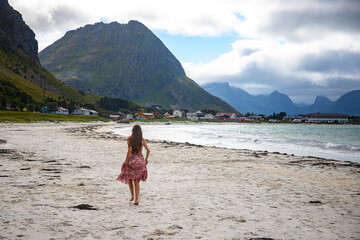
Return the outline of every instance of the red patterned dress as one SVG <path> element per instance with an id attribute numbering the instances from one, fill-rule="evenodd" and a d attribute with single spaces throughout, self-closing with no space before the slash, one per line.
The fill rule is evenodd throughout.
<path id="1" fill-rule="evenodd" d="M 136 154 L 133 154 L 129 157 L 128 164 L 122 166 L 120 175 L 118 176 L 117 180 L 122 182 L 126 184 L 128 184 L 129 180 L 132 179 L 139 179 L 143 181 L 146 181 L 147 177 L 147 172 L 146 163 L 144 157 L 142 153 L 142 149 L 144 144 L 144 140 L 143 140 L 140 152 Z"/>

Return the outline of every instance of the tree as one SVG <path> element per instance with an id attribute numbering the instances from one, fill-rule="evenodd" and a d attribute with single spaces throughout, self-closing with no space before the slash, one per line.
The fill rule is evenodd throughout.
<path id="1" fill-rule="evenodd" d="M 5 110 L 6 109 L 7 99 L 5 96 L 0 96 L 0 109 Z"/>
<path id="2" fill-rule="evenodd" d="M 287 115 L 286 112 L 281 112 L 277 114 L 274 112 L 272 115 L 268 116 L 267 120 L 268 119 L 274 119 L 281 120 Z"/>
<path id="3" fill-rule="evenodd" d="M 47 109 L 51 112 L 56 112 L 57 110 L 57 106 L 58 108 L 57 102 L 50 102 L 46 104 Z"/>
<path id="4" fill-rule="evenodd" d="M 255 115 L 252 111 L 251 113 L 249 112 L 245 114 L 246 117 L 250 117 L 251 115 Z"/>

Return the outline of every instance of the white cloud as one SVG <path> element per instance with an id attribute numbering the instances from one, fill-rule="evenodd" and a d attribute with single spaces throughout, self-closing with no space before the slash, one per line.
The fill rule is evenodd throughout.
<path id="1" fill-rule="evenodd" d="M 301 85 L 314 89 L 327 87 L 330 81 L 334 79 L 346 79 L 354 84 L 345 86 L 339 86 L 338 96 L 348 91 L 355 89 L 360 89 L 360 50 L 358 42 L 360 42 L 359 36 L 354 36 L 350 37 L 344 34 L 335 33 L 329 35 L 324 39 L 317 39 L 300 43 L 289 42 L 281 43 L 277 41 L 265 40 L 239 40 L 232 44 L 233 50 L 222 55 L 218 58 L 208 63 L 195 64 L 189 63 L 182 63 L 188 76 L 196 80 L 200 84 L 205 84 L 211 82 L 219 82 L 226 81 L 233 85 L 243 88 L 253 94 L 267 93 L 274 90 L 278 90 L 287 93 L 289 92 L 290 88 L 296 89 Z"/>
<path id="2" fill-rule="evenodd" d="M 285 93 L 292 92 L 295 98 L 304 99 L 309 90 L 322 92 L 327 87 L 335 83 L 339 84 L 343 81 L 348 81 L 346 87 L 339 85 L 337 90 L 339 95 L 351 89 L 360 89 L 360 79 L 359 75 L 360 63 L 356 61 L 360 55 L 360 1 L 354 0 L 277 0 L 273 1 L 263 0 L 195 0 L 170 1 L 166 0 L 105 0 L 101 1 L 91 0 L 9 0 L 10 4 L 23 15 L 24 19 L 36 34 L 40 50 L 61 37 L 70 30 L 105 19 L 125 23 L 132 19 L 138 20 L 153 30 L 164 30 L 171 34 L 189 36 L 219 36 L 236 32 L 240 38 L 232 44 L 232 50 L 207 63 L 182 63 L 188 75 L 200 84 L 213 81 L 227 81 L 253 93 L 267 92 L 275 89 Z M 341 71 L 333 65 L 350 60 L 353 64 L 344 71 Z M 303 88 L 303 96 L 295 95 L 295 90 Z M 314 62 L 312 68 L 305 62 Z M 345 59 L 342 55 L 349 55 Z"/>

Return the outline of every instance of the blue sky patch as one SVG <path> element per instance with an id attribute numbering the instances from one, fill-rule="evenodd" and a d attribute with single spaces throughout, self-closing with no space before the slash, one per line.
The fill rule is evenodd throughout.
<path id="1" fill-rule="evenodd" d="M 218 37 L 210 37 L 192 36 L 176 35 L 172 35 L 165 31 L 154 30 L 154 33 L 174 55 L 180 62 L 191 62 L 195 64 L 202 62 L 205 63 L 214 60 L 220 56 L 220 55 L 231 51 L 232 49 L 231 43 L 232 43 L 240 38 L 234 33 L 225 35 Z"/>

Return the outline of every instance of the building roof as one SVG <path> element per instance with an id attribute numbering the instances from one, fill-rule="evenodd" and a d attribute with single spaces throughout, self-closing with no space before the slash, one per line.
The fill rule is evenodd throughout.
<path id="1" fill-rule="evenodd" d="M 154 114 L 152 113 L 138 113 L 135 115 L 143 115 L 152 116 Z"/>
<path id="2" fill-rule="evenodd" d="M 226 115 L 230 116 L 234 114 L 235 113 L 217 113 L 216 116 L 225 115 Z"/>
<path id="3" fill-rule="evenodd" d="M 99 113 L 97 111 L 93 110 L 91 110 L 83 108 L 77 108 L 79 109 L 75 109 L 75 111 L 79 111 L 79 110 L 92 112 L 93 113 Z"/>
<path id="4" fill-rule="evenodd" d="M 67 109 L 62 107 L 58 107 L 59 110 L 66 111 L 70 111 Z"/>
<path id="5" fill-rule="evenodd" d="M 304 117 L 311 118 L 348 118 L 349 116 L 347 115 L 335 113 L 312 113 L 308 114 L 302 116 Z"/>

